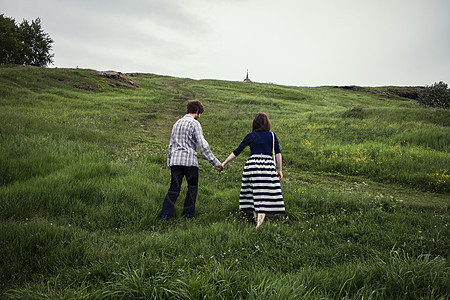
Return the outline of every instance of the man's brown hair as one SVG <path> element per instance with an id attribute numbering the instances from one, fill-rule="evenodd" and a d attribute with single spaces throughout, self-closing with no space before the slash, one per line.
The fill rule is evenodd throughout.
<path id="1" fill-rule="evenodd" d="M 192 100 L 187 103 L 187 113 L 200 113 L 200 114 L 204 112 L 204 108 L 201 102 L 197 100 Z"/>
<path id="2" fill-rule="evenodd" d="M 258 113 L 255 117 L 253 121 L 252 130 L 254 132 L 261 132 L 270 131 L 271 127 L 271 125 L 269 119 L 265 113 Z"/>

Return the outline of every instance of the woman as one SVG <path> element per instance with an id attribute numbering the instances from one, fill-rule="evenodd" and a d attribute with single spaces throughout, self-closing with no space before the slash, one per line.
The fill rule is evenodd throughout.
<path id="1" fill-rule="evenodd" d="M 270 132 L 270 122 L 266 114 L 262 113 L 258 113 L 253 120 L 252 132 L 246 135 L 241 143 L 229 156 L 222 164 L 224 167 L 241 153 L 248 144 L 251 150 L 251 155 L 245 165 L 243 173 L 239 202 L 240 210 L 245 211 L 253 212 L 257 229 L 263 222 L 266 214 L 285 214 L 285 208 L 280 185 L 280 181 L 283 177 L 282 170 L 282 160 L 281 153 L 277 137 L 274 133 Z M 272 157 L 275 154 L 278 170 L 277 172 L 275 163 Z"/>

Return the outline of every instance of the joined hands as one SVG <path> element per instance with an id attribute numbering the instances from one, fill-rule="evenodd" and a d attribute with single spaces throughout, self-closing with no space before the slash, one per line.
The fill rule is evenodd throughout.
<path id="1" fill-rule="evenodd" d="M 219 173 L 223 171 L 224 167 L 222 163 L 219 163 L 216 167 L 216 169 Z"/>

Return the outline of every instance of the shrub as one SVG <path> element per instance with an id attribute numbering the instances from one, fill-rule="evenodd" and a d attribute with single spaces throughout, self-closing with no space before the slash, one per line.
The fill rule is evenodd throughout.
<path id="1" fill-rule="evenodd" d="M 425 87 L 419 94 L 418 101 L 424 105 L 428 107 L 435 107 L 446 108 L 446 109 L 450 108 L 450 91 L 447 84 L 441 81 L 438 83 L 434 83 L 433 85 Z"/>

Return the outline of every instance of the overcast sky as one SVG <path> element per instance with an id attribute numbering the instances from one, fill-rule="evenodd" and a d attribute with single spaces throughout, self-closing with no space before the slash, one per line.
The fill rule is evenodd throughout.
<path id="1" fill-rule="evenodd" d="M 24 19 L 31 21 L 39 17 L 44 31 L 53 39 L 54 67 L 87 68 L 102 71 L 140 72 L 198 79 L 215 79 L 235 81 L 243 81 L 248 68 L 250 79 L 257 82 L 299 86 L 342 85 L 380 86 L 385 85 L 429 85 L 439 81 L 450 82 L 450 0 L 205 0 L 0 0 L 0 14 L 15 19 L 18 24 Z"/>

